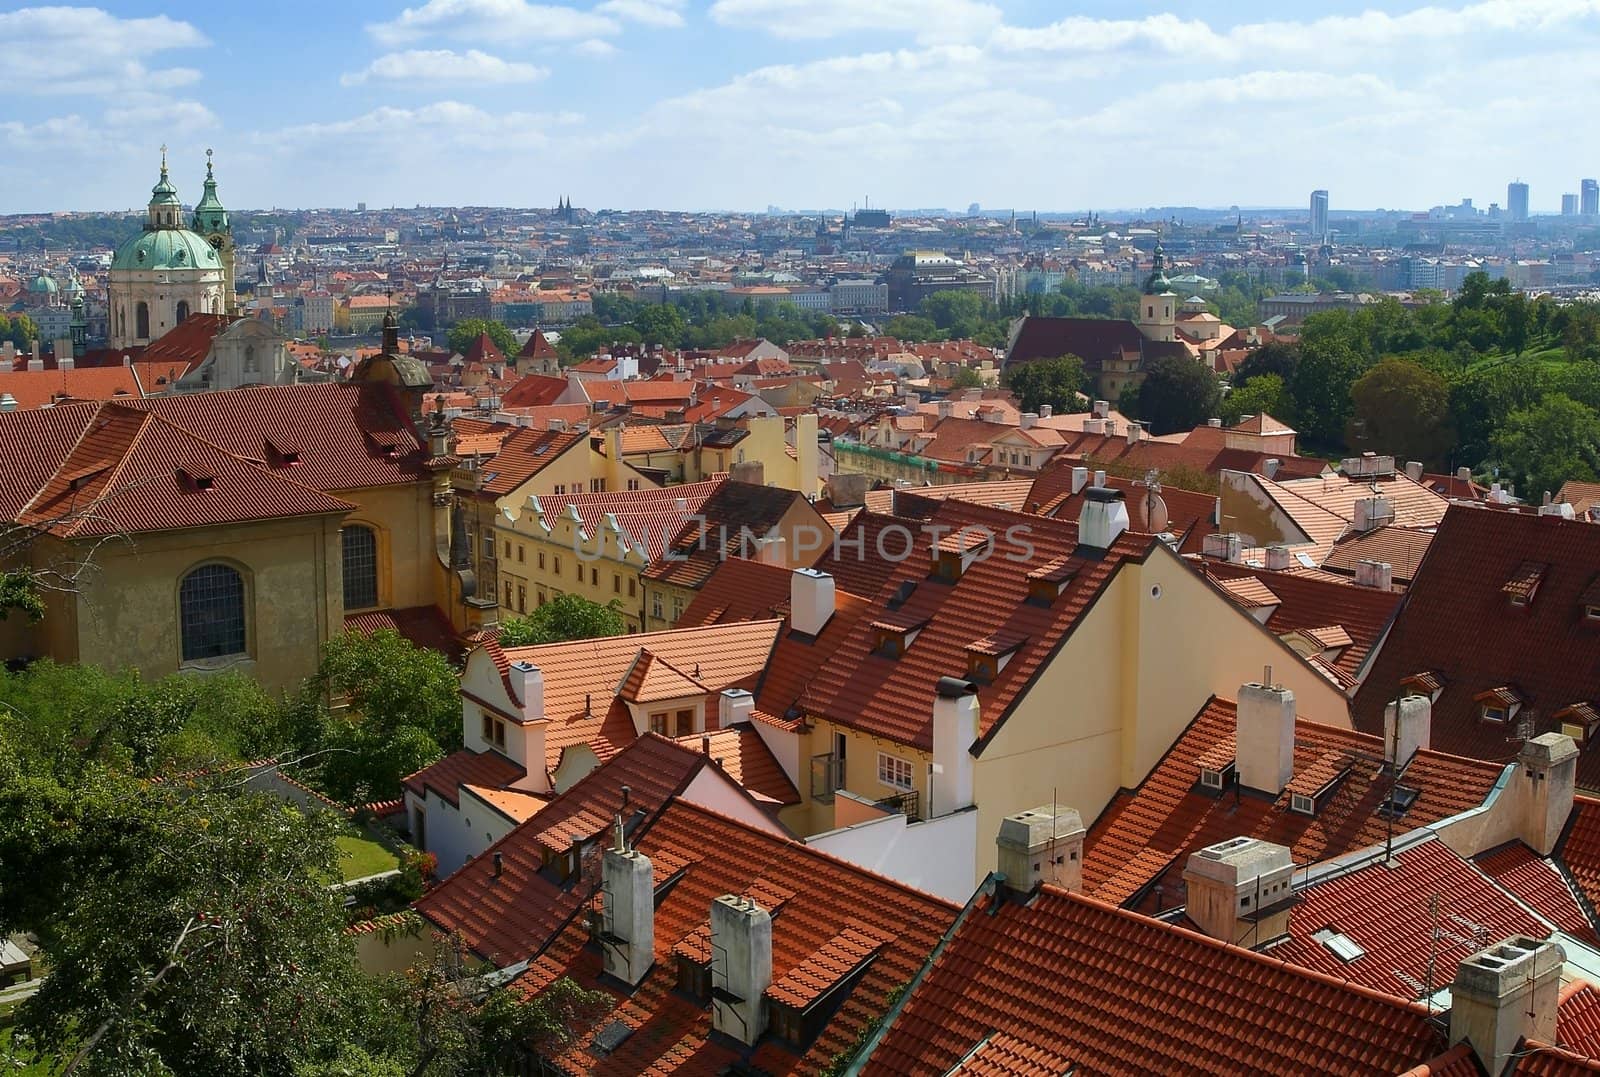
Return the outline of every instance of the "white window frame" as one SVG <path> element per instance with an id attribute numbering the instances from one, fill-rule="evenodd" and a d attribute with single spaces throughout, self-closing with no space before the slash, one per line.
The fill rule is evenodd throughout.
<path id="1" fill-rule="evenodd" d="M 908 791 L 914 788 L 915 767 L 911 760 L 880 751 L 877 754 L 877 770 L 879 782 L 888 787 L 902 791 Z M 904 780 L 899 780 L 899 775 L 903 772 Z"/>

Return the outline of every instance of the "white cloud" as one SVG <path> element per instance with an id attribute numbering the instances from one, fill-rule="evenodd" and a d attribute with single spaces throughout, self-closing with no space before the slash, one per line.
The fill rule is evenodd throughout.
<path id="1" fill-rule="evenodd" d="M 357 85 L 372 81 L 433 85 L 463 83 L 479 85 L 498 85 L 534 82 L 547 77 L 549 69 L 532 64 L 507 60 L 473 49 L 460 53 L 449 50 L 411 50 L 386 54 L 377 58 L 361 71 L 342 75 L 340 82 L 345 85 Z"/>
<path id="2" fill-rule="evenodd" d="M 370 25 L 366 28 L 381 43 L 392 46 L 413 42 L 425 37 L 445 37 L 476 42 L 491 41 L 560 41 L 611 35 L 620 32 L 621 26 L 615 19 L 568 6 L 535 4 L 522 0 L 428 0 L 421 7 L 404 9 L 396 19 Z"/>
<path id="3" fill-rule="evenodd" d="M 574 46 L 572 51 L 579 56 L 596 59 L 605 59 L 616 55 L 619 50 L 607 41 L 596 38 L 592 38 L 581 42 Z"/>
<path id="4" fill-rule="evenodd" d="M 479 107 L 455 101 L 443 101 L 415 108 L 381 107 L 349 119 L 292 126 L 257 136 L 257 142 L 303 149 L 312 144 L 331 143 L 347 144 L 352 141 L 385 143 L 401 149 L 414 144 L 427 144 L 430 154 L 438 146 L 494 151 L 547 144 L 549 130 L 581 122 L 583 116 L 574 112 L 536 113 L 522 112 L 492 113 Z"/>
<path id="5" fill-rule="evenodd" d="M 0 39 L 6 43 L 7 90 L 13 94 L 78 94 L 101 95 L 173 88 L 199 80 L 199 73 L 189 68 L 149 69 L 145 62 L 154 54 L 167 50 L 199 48 L 210 43 L 194 25 L 164 16 L 123 19 L 98 8 L 32 7 L 0 14 Z"/>
<path id="6" fill-rule="evenodd" d="M 621 19 L 659 28 L 678 28 L 685 24 L 681 11 L 684 0 L 607 0 L 596 7 L 595 11 Z"/>
<path id="7" fill-rule="evenodd" d="M 1001 25 L 1001 12 L 995 5 L 977 0 L 715 0 L 710 9 L 711 18 L 724 25 L 763 31 L 777 37 L 792 39 L 819 39 L 867 31 L 911 33 L 920 41 L 970 40 L 984 35 Z"/>

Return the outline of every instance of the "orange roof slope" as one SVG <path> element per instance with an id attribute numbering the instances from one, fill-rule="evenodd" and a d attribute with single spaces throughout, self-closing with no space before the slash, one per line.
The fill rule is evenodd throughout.
<path id="1" fill-rule="evenodd" d="M 981 898 L 912 993 L 863 1071 L 867 1077 L 956 1073 L 962 1060 L 998 1033 L 1070 1061 L 1073 1071 L 1100 1075 L 1294 1073 L 1388 1077 L 1444 1051 L 1445 1041 L 1423 1010 L 1395 999 L 1045 885 L 1030 903 Z"/>
<path id="2" fill-rule="evenodd" d="M 1077 525 L 950 500 L 942 502 L 928 523 L 948 534 L 984 529 L 994 536 L 992 552 L 973 561 L 954 583 L 930 575 L 931 530 L 914 526 L 900 534 L 888 549 L 891 557 L 905 554 L 872 599 L 870 616 L 863 616 L 810 686 L 807 707 L 813 713 L 867 733 L 931 751 L 931 717 L 935 686 L 942 676 L 965 676 L 970 645 L 999 633 L 1023 639 L 1007 664 L 979 693 L 982 731 L 986 736 L 1102 592 L 1124 559 L 1143 560 L 1157 541 L 1153 536 L 1126 532 L 1105 552 L 1079 548 Z M 880 654 L 877 622 L 924 626 L 911 645 L 898 659 Z M 1030 572 L 1057 569 L 1066 581 L 1057 597 L 1047 605 L 1030 601 Z M 1028 527 L 1025 544 L 1007 538 L 1007 531 L 1020 522 Z"/>
<path id="3" fill-rule="evenodd" d="M 483 466 L 483 495 L 494 498 L 511 494 L 574 446 L 586 440 L 586 434 L 576 431 L 555 432 L 520 426 L 502 441 L 492 460 Z"/>
<path id="4" fill-rule="evenodd" d="M 563 975 L 612 994 L 616 1005 L 598 1027 L 620 1022 L 632 1032 L 609 1053 L 597 1049 L 587 1032 L 558 1064 L 592 1074 L 719 1073 L 746 1055 L 754 1071 L 773 1075 L 816 1073 L 853 1044 L 870 1023 L 885 1013 L 889 991 L 908 982 L 956 915 L 956 907 L 815 851 L 806 845 L 753 829 L 682 800 L 674 800 L 642 833 L 636 847 L 653 861 L 657 886 L 677 866 L 683 876 L 659 894 L 655 915 L 655 964 L 638 987 L 626 995 L 600 976 L 601 959 L 580 919 L 569 920 L 554 943 L 517 983 L 524 991 L 535 992 Z M 789 1002 L 832 988 L 838 995 L 825 1004 L 836 1007 L 814 1040 L 797 1050 L 768 1035 L 749 1053 L 710 1032 L 711 1012 L 677 991 L 677 951 L 690 961 L 701 957 L 712 901 L 725 894 L 751 895 L 768 907 L 782 903 L 772 923 L 773 980 L 768 997 Z M 858 973 L 844 961 L 865 962 Z"/>
<path id="5" fill-rule="evenodd" d="M 582 903 L 594 884 L 569 887 L 544 867 L 550 857 L 567 851 L 575 841 L 587 842 L 605 835 L 616 813 L 654 815 L 708 763 L 703 755 L 654 734 L 647 734 L 569 788 L 415 903 L 416 910 L 442 930 L 460 933 L 470 950 L 502 967 L 538 953 Z M 501 876 L 492 875 L 493 853 L 501 853 Z"/>
<path id="6" fill-rule="evenodd" d="M 1374 780 L 1382 768 L 1383 738 L 1300 720 L 1295 727 L 1294 774 L 1303 777 L 1319 767 L 1337 785 L 1322 796 L 1315 816 L 1289 811 L 1290 789 L 1276 798 L 1241 789 L 1210 796 L 1197 790 L 1202 759 L 1215 770 L 1234 759 L 1236 715 L 1234 702 L 1213 698 L 1139 787 L 1118 794 L 1091 828 L 1086 838 L 1083 875 L 1085 892 L 1114 904 L 1150 910 L 1184 904 L 1183 869 L 1191 853 L 1232 837 L 1254 837 L 1290 847 L 1296 863 L 1316 863 L 1381 843 L 1391 827 L 1378 811 L 1388 798 L 1388 783 Z M 1420 750 L 1402 773 L 1400 785 L 1418 790 L 1417 798 L 1393 827 L 1398 833 L 1418 829 L 1483 804 L 1502 773 L 1501 766 Z"/>
<path id="7" fill-rule="evenodd" d="M 690 521 L 673 539 L 669 547 L 675 556 L 658 562 L 644 572 L 645 578 L 688 588 L 699 588 L 725 556 L 741 556 L 741 542 L 747 533 L 759 538 L 776 526 L 797 500 L 804 500 L 803 495 L 791 490 L 726 480 L 702 504 L 697 515 L 702 519 Z"/>
<path id="8" fill-rule="evenodd" d="M 1354 719 L 1361 730 L 1381 731 L 1384 706 L 1405 678 L 1428 671 L 1440 676 L 1444 685 L 1432 709 L 1432 744 L 1437 750 L 1503 761 L 1519 751 L 1515 727 L 1483 719 L 1478 695 L 1490 689 L 1512 686 L 1524 704 L 1517 720 L 1533 717 L 1531 736 L 1559 728 L 1558 712 L 1574 704 L 1600 702 L 1600 624 L 1587 617 L 1587 595 L 1600 577 L 1600 526 L 1551 516 L 1511 513 L 1470 505 L 1453 505 L 1439 526 L 1396 619 L 1352 704 Z M 1531 600 L 1518 605 L 1505 589 L 1530 561 L 1546 567 Z M 1600 789 L 1600 753 L 1590 743 L 1578 755 L 1578 786 Z"/>
<path id="9" fill-rule="evenodd" d="M 1552 923 L 1590 945 L 1600 947 L 1600 939 L 1563 874 L 1550 861 L 1540 857 L 1522 841 L 1514 841 L 1476 857 L 1475 863 L 1480 871 Z"/>
<path id="10" fill-rule="evenodd" d="M 136 358 L 142 364 L 167 364 L 176 369 L 179 378 L 206 359 L 216 336 L 241 318 L 222 314 L 194 313 L 166 333 L 138 351 Z"/>

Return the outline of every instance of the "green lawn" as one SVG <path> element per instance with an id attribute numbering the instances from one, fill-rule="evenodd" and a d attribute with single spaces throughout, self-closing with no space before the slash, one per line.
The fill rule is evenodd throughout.
<path id="1" fill-rule="evenodd" d="M 337 836 L 336 841 L 340 854 L 340 866 L 343 879 L 349 881 L 385 872 L 400 867 L 397 857 L 383 846 L 367 838 L 352 834 Z"/>
<path id="2" fill-rule="evenodd" d="M 1562 346 L 1546 346 L 1544 347 L 1533 347 L 1523 353 L 1522 360 L 1536 362 L 1546 367 L 1559 367 L 1567 365 L 1571 362 Z M 1472 363 L 1472 369 L 1477 369 L 1494 364 L 1499 364 L 1510 360 L 1514 357 L 1509 353 L 1488 353 Z"/>
<path id="3" fill-rule="evenodd" d="M 11 1054 L 11 1037 L 12 1033 L 10 1028 L 0 1028 L 0 1073 L 8 1077 L 49 1077 L 60 1069 L 60 1065 L 38 1062 L 19 1068 L 14 1067 Z"/>

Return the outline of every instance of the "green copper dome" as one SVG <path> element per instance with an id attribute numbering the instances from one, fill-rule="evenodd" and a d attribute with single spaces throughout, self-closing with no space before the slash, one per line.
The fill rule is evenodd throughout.
<path id="1" fill-rule="evenodd" d="M 161 205 L 179 205 L 180 203 L 175 187 L 170 182 L 164 158 L 158 182 L 152 190 L 152 195 L 149 205 L 153 207 Z"/>
<path id="2" fill-rule="evenodd" d="M 115 254 L 111 266 L 112 270 L 151 270 L 155 271 L 222 270 L 218 254 L 203 237 L 190 230 L 178 228 L 164 228 L 146 231 L 125 243 Z"/>
<path id="3" fill-rule="evenodd" d="M 28 284 L 28 292 L 36 294 L 54 294 L 58 292 L 58 285 L 52 277 L 45 273 L 41 273 Z"/>
<path id="4" fill-rule="evenodd" d="M 1159 295 L 1171 291 L 1171 283 L 1164 272 L 1164 250 L 1158 239 L 1154 249 L 1152 274 L 1146 279 L 1142 294 L 1149 295 Z"/>

